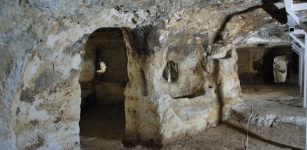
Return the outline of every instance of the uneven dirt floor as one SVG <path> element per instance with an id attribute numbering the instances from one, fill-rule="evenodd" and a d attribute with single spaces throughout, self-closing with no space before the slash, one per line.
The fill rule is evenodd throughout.
<path id="1" fill-rule="evenodd" d="M 282 100 L 288 99 L 290 100 L 300 98 L 300 96 L 299 87 L 296 85 L 287 85 L 279 84 L 281 85 L 276 85 L 272 84 L 274 85 L 243 85 L 241 86 L 242 92 L 242 98 L 245 100 L 272 100 L 274 99 L 283 101 Z M 304 101 L 301 101 L 301 107 L 303 103 L 302 102 Z"/>
<path id="2" fill-rule="evenodd" d="M 197 135 L 180 140 L 171 145 L 166 146 L 160 149 L 171 150 L 246 150 L 265 150 L 304 149 L 305 145 L 305 109 L 302 108 L 303 101 L 299 96 L 299 89 L 295 86 L 290 86 L 280 85 L 278 86 L 242 86 L 243 92 L 242 97 L 245 101 L 232 107 L 232 114 L 230 119 L 221 123 L 217 126 Z M 92 123 L 85 122 L 83 125 L 81 120 L 81 149 L 88 150 L 111 150 L 134 149 L 136 150 L 153 149 L 141 146 L 137 146 L 133 148 L 125 148 L 120 139 L 124 131 L 116 125 L 112 122 L 115 128 L 105 125 L 111 123 L 106 119 L 100 119 L 98 123 L 94 123 L 96 119 L 86 119 Z M 119 113 L 115 114 L 108 112 L 109 116 L 123 118 L 124 113 Z M 88 128 L 97 128 L 92 132 L 84 133 L 84 124 Z M 115 109 L 106 109 L 106 111 L 110 111 Z M 105 134 L 112 134 L 110 135 L 103 135 Z M 100 115 L 104 114 L 98 113 Z"/>
<path id="3" fill-rule="evenodd" d="M 105 139 L 120 140 L 124 137 L 125 129 L 125 120 L 124 105 L 122 104 L 94 104 L 96 105 L 92 105 L 83 112 L 81 113 L 80 130 L 81 139 L 88 137 L 100 138 Z"/>

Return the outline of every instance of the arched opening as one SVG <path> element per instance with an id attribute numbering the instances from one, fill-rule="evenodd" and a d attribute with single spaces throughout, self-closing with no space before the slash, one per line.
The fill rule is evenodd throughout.
<path id="1" fill-rule="evenodd" d="M 126 45 L 120 28 L 100 28 L 92 33 L 89 37 L 85 47 L 84 56 L 81 65 L 81 71 L 79 79 L 79 82 L 81 86 L 81 108 L 80 131 L 81 138 L 87 138 L 114 139 L 119 140 L 123 139 L 125 131 L 125 110 L 124 103 L 125 97 L 124 93 L 125 87 L 128 81 Z"/>

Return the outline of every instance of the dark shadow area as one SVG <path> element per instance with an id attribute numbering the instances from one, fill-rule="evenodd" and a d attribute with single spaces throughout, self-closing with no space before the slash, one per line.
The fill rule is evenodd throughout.
<path id="1" fill-rule="evenodd" d="M 146 57 L 154 53 L 154 50 L 152 45 L 159 45 L 159 36 L 157 31 L 157 27 L 155 27 L 151 25 L 145 25 L 147 26 L 138 27 L 132 30 L 132 34 L 131 32 L 133 38 L 132 40 L 132 44 L 134 48 L 136 54 L 141 57 Z M 148 41 L 151 41 L 151 43 L 148 43 Z"/>
<path id="2" fill-rule="evenodd" d="M 125 134 L 125 111 L 124 102 L 125 98 L 124 93 L 125 87 L 128 81 L 126 45 L 120 28 L 102 28 L 93 32 L 86 43 L 85 52 L 81 65 L 81 70 L 79 80 L 81 87 L 81 98 L 82 96 L 81 104 L 80 135 L 84 137 L 94 137 L 104 139 L 111 139 L 122 140 Z"/>
<path id="3" fill-rule="evenodd" d="M 298 148 L 290 146 L 291 145 L 287 145 L 273 141 L 265 139 L 260 136 L 245 129 L 232 124 L 227 122 L 224 122 L 222 123 L 233 129 L 239 132 L 244 135 L 248 133 L 248 136 L 253 138 L 254 139 L 270 144 L 281 148 L 285 148 L 295 150 L 304 150 L 299 148 Z"/>
<path id="4" fill-rule="evenodd" d="M 263 57 L 263 64 L 260 66 L 258 66 L 263 68 L 259 68 L 259 70 L 263 70 L 262 74 L 263 80 L 266 83 L 270 84 L 274 84 L 273 64 L 273 61 L 276 56 L 282 55 L 286 55 L 289 60 L 288 66 L 289 72 L 287 79 L 290 79 L 291 77 L 292 76 L 297 76 L 298 74 L 298 55 L 293 52 L 289 46 L 288 50 L 284 47 L 273 47 L 267 51 Z M 290 84 L 291 84 L 290 82 L 286 82 Z M 295 84 L 295 83 L 291 83 L 293 84 Z M 296 78 L 298 77 L 294 77 Z"/>
<path id="5" fill-rule="evenodd" d="M 81 117 L 80 126 L 81 131 L 80 134 L 82 136 L 89 137 L 93 137 L 107 139 L 113 139 L 122 140 L 123 137 L 125 133 L 125 120 L 124 105 L 114 104 L 105 104 L 103 105 L 99 104 L 95 104 L 97 105 L 92 105 L 90 106 L 92 107 L 85 112 L 84 111 Z"/>
<path id="6" fill-rule="evenodd" d="M 204 95 L 204 89 L 200 89 L 196 91 L 195 91 L 192 93 L 188 95 L 178 96 L 180 97 L 173 97 L 173 99 L 190 98 L 189 99 L 197 97 Z"/>
<path id="7" fill-rule="evenodd" d="M 280 85 L 284 85 L 282 86 L 291 85 L 298 85 L 298 72 L 299 59 L 297 54 L 292 50 L 290 46 L 278 46 L 269 48 L 263 47 L 251 47 L 241 48 L 237 49 L 238 57 L 238 72 L 240 80 L 241 85 L 273 85 L 271 86 Z M 274 59 L 280 56 L 285 56 L 287 61 L 286 69 L 287 68 L 286 78 L 285 82 L 280 82 L 276 83 L 274 79 Z"/>
<path id="8" fill-rule="evenodd" d="M 271 15 L 270 16 L 282 24 L 288 23 L 287 22 L 287 14 L 285 8 L 279 9 L 274 5 L 274 3 L 279 2 L 281 1 L 279 0 L 262 0 L 263 5 L 262 6 L 263 10 L 267 12 L 267 13 Z"/>

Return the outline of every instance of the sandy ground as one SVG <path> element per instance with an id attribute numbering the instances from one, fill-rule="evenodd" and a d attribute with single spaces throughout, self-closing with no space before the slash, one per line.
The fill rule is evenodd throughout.
<path id="1" fill-rule="evenodd" d="M 81 114 L 80 129 L 80 133 L 81 137 L 92 137 L 104 139 L 119 140 L 123 139 L 125 132 L 125 118 L 124 105 L 122 104 L 110 104 L 106 105 L 100 104 L 96 104 L 91 106 L 89 106 L 91 107 Z"/>
<path id="2" fill-rule="evenodd" d="M 269 150 L 292 149 L 304 149 L 305 145 L 305 109 L 302 108 L 302 100 L 297 86 L 291 86 L 280 85 L 278 86 L 242 86 L 243 91 L 242 96 L 245 101 L 232 107 L 233 111 L 231 119 L 223 122 L 219 125 L 195 136 L 191 137 L 187 137 L 172 144 L 161 148 L 167 150 L 246 150 Z M 90 111 L 84 114 L 83 119 L 80 124 L 81 128 L 81 149 L 86 150 L 111 150 L 134 149 L 138 150 L 149 149 L 154 149 L 149 147 L 138 146 L 131 148 L 124 147 L 121 140 L 124 135 L 124 115 L 122 106 L 97 106 L 96 109 Z"/>

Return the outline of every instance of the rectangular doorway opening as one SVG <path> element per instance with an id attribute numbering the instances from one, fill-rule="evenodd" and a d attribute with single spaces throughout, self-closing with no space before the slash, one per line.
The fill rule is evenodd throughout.
<path id="1" fill-rule="evenodd" d="M 299 73 L 299 56 L 292 50 L 290 46 L 279 46 L 275 47 L 246 47 L 237 49 L 238 57 L 238 72 L 240 80 L 244 100 L 266 100 L 284 98 L 290 98 L 292 97 L 295 101 L 296 105 L 302 106 L 303 102 L 300 98 Z"/>

